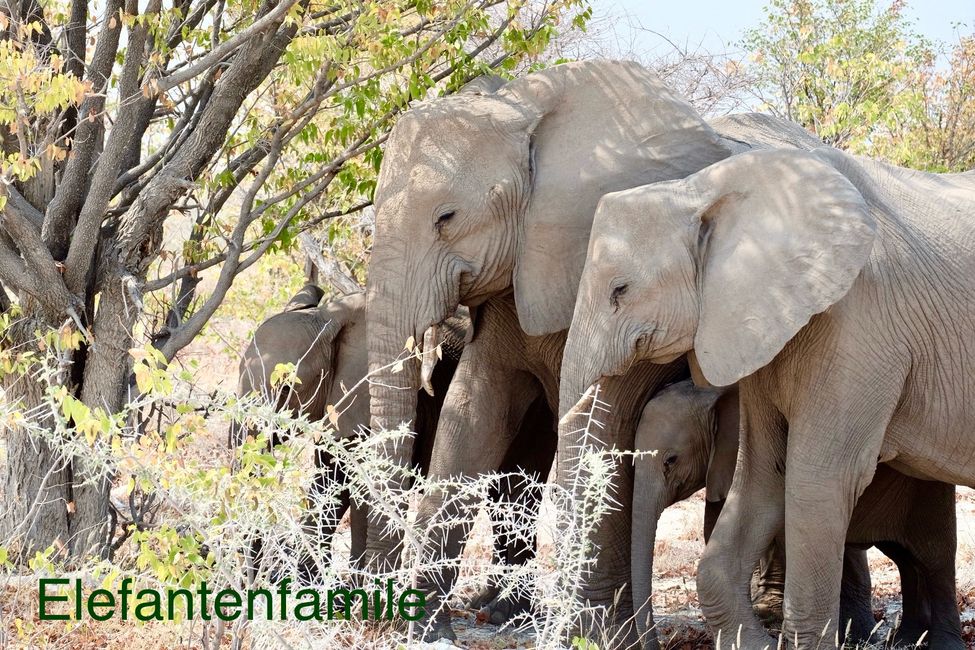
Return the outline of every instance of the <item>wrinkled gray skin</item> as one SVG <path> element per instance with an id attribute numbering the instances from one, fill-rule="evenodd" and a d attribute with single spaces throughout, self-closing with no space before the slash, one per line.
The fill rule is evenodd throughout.
<path id="1" fill-rule="evenodd" d="M 650 182 L 684 177 L 751 144 L 793 142 L 795 146 L 814 147 L 818 142 L 796 126 L 757 115 L 725 120 L 716 131 L 645 69 L 634 63 L 590 61 L 555 66 L 510 82 L 493 92 L 465 93 L 417 105 L 398 121 L 387 145 L 376 193 L 376 231 L 369 271 L 369 365 L 374 371 L 396 359 L 409 336 L 421 341 L 425 331 L 463 303 L 479 311 L 476 338 L 465 350 L 446 400 L 433 462 L 434 473 L 469 475 L 496 470 L 516 437 L 509 424 L 541 394 L 554 412 L 560 403 L 574 403 L 584 389 L 571 369 L 560 382 L 562 349 L 572 313 L 596 203 L 604 193 Z M 603 383 L 603 396 L 615 406 L 599 436 L 606 446 L 630 449 L 641 407 L 659 386 L 686 373 L 683 361 L 664 365 L 636 364 L 624 378 Z M 581 598 L 596 606 L 610 606 L 629 580 L 629 505 L 607 515 L 593 540 L 597 558 Z M 371 388 L 373 428 L 391 428 L 414 419 L 418 364 L 408 364 L 402 373 L 380 373 Z M 391 563 L 398 555 L 400 540 L 381 535 L 384 521 L 370 521 L 367 554 L 373 564 Z M 567 483 L 579 457 L 575 425 L 559 432 L 558 480 Z M 629 504 L 632 476 L 629 465 L 621 462 L 613 489 L 621 503 Z M 442 544 L 449 555 L 460 551 L 463 531 L 453 531 Z M 413 453 L 402 445 L 387 452 L 401 464 Z M 615 612 L 620 621 L 631 615 L 628 604 Z M 424 512 L 436 510 L 438 495 L 431 495 Z M 443 616 L 439 628 L 449 637 L 449 621 Z M 450 575 L 433 580 L 441 591 Z M 630 603 L 628 590 L 620 602 Z"/>
<path id="2" fill-rule="evenodd" d="M 727 637 L 740 631 L 746 648 L 762 647 L 769 639 L 751 610 L 744 585 L 775 532 L 784 529 L 788 562 L 784 607 L 786 638 L 804 648 L 816 647 L 823 629 L 833 639 L 841 579 L 842 549 L 853 509 L 881 461 L 914 478 L 975 485 L 975 387 L 969 371 L 975 358 L 975 174 L 935 175 L 901 169 L 824 148 L 811 153 L 793 150 L 745 152 L 683 180 L 657 184 L 605 196 L 598 209 L 565 356 L 580 363 L 579 381 L 588 386 L 639 361 L 667 362 L 692 350 L 704 380 L 718 386 L 740 380 L 742 419 L 741 451 L 732 488 L 700 566 L 698 585 L 703 611 L 712 625 Z"/>
<path id="3" fill-rule="evenodd" d="M 954 487 L 947 484 L 913 479 L 882 465 L 856 506 L 847 535 L 839 614 L 841 632 L 850 624 L 847 642 L 865 642 L 875 624 L 871 604 L 871 584 L 864 548 L 875 544 L 897 564 L 901 575 L 904 610 L 896 642 L 914 646 L 925 630 L 933 648 L 964 648 L 958 611 L 954 601 L 955 514 Z M 635 458 L 632 555 L 634 605 L 641 634 L 645 634 L 645 648 L 658 648 L 650 605 L 654 545 L 658 519 L 665 508 L 706 487 L 705 542 L 709 541 L 711 529 L 730 488 L 737 460 L 739 415 L 737 386 L 726 388 L 697 388 L 689 379 L 665 388 L 646 405 L 636 436 L 636 450 L 656 453 Z"/>

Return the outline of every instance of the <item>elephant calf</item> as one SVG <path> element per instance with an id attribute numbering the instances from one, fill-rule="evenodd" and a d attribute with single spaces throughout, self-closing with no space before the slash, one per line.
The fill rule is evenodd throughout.
<path id="1" fill-rule="evenodd" d="M 327 405 L 341 403 L 336 435 L 342 440 L 352 440 L 369 420 L 369 393 L 367 384 L 357 385 L 368 373 L 364 294 L 354 294 L 319 304 L 324 292 L 316 285 L 307 285 L 287 303 L 284 311 L 269 318 L 258 327 L 242 355 L 239 370 L 238 395 L 255 392 L 275 401 L 278 408 L 305 413 L 314 421 L 325 418 Z M 456 316 L 445 323 L 440 341 L 444 354 L 431 379 L 434 397 L 424 393 L 418 398 L 416 424 L 417 440 L 412 461 L 424 471 L 428 465 L 443 398 L 464 345 L 469 319 Z M 323 545 L 329 544 L 336 525 L 351 504 L 347 491 L 341 502 L 309 519 L 308 524 Z M 318 449 L 315 460 L 318 473 L 312 491 L 320 495 L 329 481 L 346 482 L 343 472 L 328 452 Z M 365 549 L 367 523 L 365 507 L 353 507 L 351 515 L 352 535 L 351 559 L 359 561 Z M 284 388 L 272 387 L 270 377 L 277 364 L 293 364 L 299 382 Z M 247 433 L 237 425 L 231 427 L 229 445 L 235 448 Z M 306 563 L 302 570 L 314 570 Z"/>
<path id="2" fill-rule="evenodd" d="M 964 648 L 955 596 L 954 570 L 955 534 L 954 486 L 910 478 L 881 464 L 872 482 L 859 499 L 848 531 L 840 612 L 841 631 L 850 620 L 850 641 L 864 641 L 873 627 L 870 580 L 864 551 L 874 544 L 897 564 L 902 582 L 903 614 L 898 640 L 914 644 L 925 630 L 932 648 Z M 649 647 L 657 647 L 650 610 L 653 552 L 657 522 L 664 509 L 706 487 L 704 538 L 707 542 L 731 485 L 737 459 L 739 422 L 737 385 L 724 389 L 695 387 L 689 379 L 669 386 L 646 405 L 637 431 L 635 450 L 657 452 L 636 457 L 635 466 L 631 554 L 634 606 L 641 631 L 647 634 Z M 772 586 L 781 604 L 781 578 Z M 782 575 L 777 567 L 770 573 Z"/>
<path id="3" fill-rule="evenodd" d="M 370 396 L 367 384 L 357 385 L 368 374 L 365 294 L 355 294 L 319 304 L 324 292 L 316 285 L 308 285 L 291 299 L 283 312 L 273 316 L 259 326 L 240 361 L 238 395 L 255 392 L 275 400 L 277 407 L 307 414 L 313 421 L 324 418 L 328 404 L 343 403 L 336 433 L 342 440 L 352 440 L 369 421 Z M 436 344 L 442 345 L 443 358 L 431 369 L 426 391 L 418 391 L 414 429 L 417 433 L 412 459 L 424 475 L 428 472 L 443 403 L 472 326 L 465 309 L 445 321 Z M 329 545 L 337 523 L 351 504 L 352 543 L 351 558 L 360 565 L 365 548 L 367 528 L 366 506 L 356 506 L 345 493 L 341 502 L 308 520 L 309 529 L 315 530 L 320 544 Z M 533 456 L 536 445 L 515 444 L 500 466 L 500 472 L 523 471 L 541 481 L 549 468 Z M 503 535 L 495 535 L 495 559 L 518 565 L 534 556 L 534 546 L 521 539 L 506 540 Z M 537 489 L 529 489 L 515 481 L 501 481 L 490 497 L 493 501 L 520 502 L 529 510 L 541 496 Z M 342 470 L 324 450 L 316 451 L 316 466 L 320 469 L 312 490 L 320 495 L 328 481 L 346 483 Z M 522 419 L 517 440 L 534 438 L 541 427 L 550 429 L 551 413 L 533 406 Z M 278 364 L 294 364 L 299 383 L 284 389 L 274 389 L 269 378 Z M 473 599 L 472 606 L 490 605 L 496 616 L 519 604 L 496 600 L 497 588 L 492 586 Z M 238 446 L 246 433 L 241 426 L 231 427 L 230 446 Z M 310 559 L 303 563 L 302 571 L 311 574 L 315 569 Z M 546 453 L 549 461 L 554 450 Z"/>

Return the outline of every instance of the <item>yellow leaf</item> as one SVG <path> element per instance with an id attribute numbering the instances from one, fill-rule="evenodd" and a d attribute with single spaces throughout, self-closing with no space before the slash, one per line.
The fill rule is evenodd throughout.
<path id="1" fill-rule="evenodd" d="M 329 404 L 326 408 L 327 416 L 329 421 L 333 427 L 338 427 L 339 414 L 334 405 Z"/>
<path id="2" fill-rule="evenodd" d="M 415 345 L 415 338 L 411 335 L 407 340 L 404 347 L 408 352 L 413 352 Z"/>
<path id="3" fill-rule="evenodd" d="M 148 367 L 143 364 L 137 364 L 134 369 L 134 373 L 136 377 L 137 385 L 141 393 L 147 393 L 152 387 L 152 381 Z"/>

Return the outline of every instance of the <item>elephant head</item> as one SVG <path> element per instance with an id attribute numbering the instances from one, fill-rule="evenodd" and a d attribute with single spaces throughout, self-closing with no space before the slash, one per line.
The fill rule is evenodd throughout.
<path id="1" fill-rule="evenodd" d="M 318 305 L 324 293 L 317 285 L 309 284 L 291 298 L 282 312 L 269 318 L 259 326 L 242 354 L 239 366 L 238 395 L 246 395 L 253 392 L 275 402 L 278 409 L 289 409 L 294 413 L 304 412 L 313 420 L 323 419 L 340 355 L 340 341 L 350 348 L 357 347 L 348 332 L 364 320 L 365 295 L 360 292 Z M 297 381 L 293 386 L 278 387 L 272 386 L 271 377 L 278 364 L 294 364 Z M 359 376 L 365 369 L 364 351 L 357 353 L 354 349 L 341 353 L 346 364 L 357 366 Z M 357 424 L 352 417 L 340 419 L 340 437 L 351 437 Z M 239 445 L 246 432 L 236 423 L 231 426 L 230 443 L 232 447 Z M 354 339 L 365 339 L 357 334 Z M 356 364 L 356 355 L 362 360 Z M 358 344 L 364 348 L 364 341 Z"/>
<path id="2" fill-rule="evenodd" d="M 658 521 L 664 509 L 706 487 L 705 541 L 709 538 L 716 516 L 728 492 L 735 468 L 738 446 L 738 388 L 697 388 L 687 379 L 667 387 L 649 401 L 643 411 L 636 434 L 635 451 L 653 453 L 637 455 L 635 461 L 632 519 L 631 554 L 633 601 L 639 631 L 654 647 L 654 631 L 651 605 L 653 554 Z"/>
<path id="3" fill-rule="evenodd" d="M 605 196 L 599 205 L 563 363 L 572 363 L 585 386 L 621 372 L 639 359 L 662 363 L 692 350 L 704 378 L 713 385 L 729 385 L 769 363 L 814 315 L 823 312 L 847 293 L 869 258 L 875 237 L 875 220 L 861 193 L 838 168 L 857 165 L 850 156 L 824 148 L 813 153 L 795 150 L 754 151 L 729 158 L 685 179 L 654 184 Z"/>
<path id="4" fill-rule="evenodd" d="M 385 369 L 401 354 L 408 339 L 421 340 L 460 304 L 475 306 L 487 299 L 513 290 L 521 327 L 531 336 L 561 331 L 569 325 L 595 207 L 603 193 L 654 181 L 682 177 L 730 154 L 718 135 L 685 103 L 668 90 L 659 79 L 635 63 L 599 61 L 560 65 L 510 82 L 491 93 L 482 88 L 422 104 L 410 110 L 395 125 L 387 145 L 376 191 L 376 229 L 368 282 L 372 428 L 389 430 L 413 419 L 420 376 L 418 363 L 408 362 L 399 374 Z M 410 456 L 409 443 L 390 451 L 399 462 Z"/>

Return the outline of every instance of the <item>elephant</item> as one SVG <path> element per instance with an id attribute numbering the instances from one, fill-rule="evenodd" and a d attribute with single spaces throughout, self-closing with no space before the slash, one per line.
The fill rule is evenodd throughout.
<path id="1" fill-rule="evenodd" d="M 975 174 L 919 173 L 824 147 L 811 151 L 785 149 L 743 152 L 685 178 L 605 195 L 597 210 L 562 366 L 573 362 L 580 383 L 589 387 L 640 362 L 666 363 L 687 354 L 698 382 L 721 386 L 739 381 L 742 428 L 738 463 L 730 493 L 699 567 L 699 595 L 706 618 L 727 637 L 740 631 L 743 647 L 761 647 L 769 642 L 742 588 L 772 537 L 784 527 L 787 563 L 783 624 L 788 642 L 806 649 L 835 636 L 843 546 L 854 506 L 882 462 L 913 478 L 969 485 L 975 484 L 975 383 L 962 371 L 975 361 L 975 240 Z"/>
<path id="2" fill-rule="evenodd" d="M 359 383 L 367 375 L 365 311 L 365 294 L 356 293 L 319 304 L 324 294 L 320 287 L 310 284 L 302 288 L 287 304 L 282 312 L 265 320 L 257 329 L 243 352 L 239 366 L 238 395 L 255 393 L 274 400 L 277 408 L 306 413 L 313 421 L 325 418 L 327 405 L 342 402 L 341 413 L 335 425 L 337 439 L 352 441 L 357 436 L 359 427 L 368 421 L 368 390 Z M 320 544 L 329 545 L 336 525 L 349 507 L 352 538 L 350 559 L 359 563 L 365 549 L 367 505 L 355 505 L 346 490 L 341 500 L 325 512 L 310 514 L 306 525 L 317 533 Z M 439 364 L 434 383 L 442 397 L 463 347 L 469 320 L 462 317 L 450 319 L 442 334 L 443 363 Z M 433 437 L 443 399 L 424 395 L 418 402 L 417 416 L 419 439 L 412 462 L 424 469 L 428 467 Z M 319 447 L 314 454 L 317 471 L 312 494 L 321 494 L 328 482 L 346 483 L 342 470 L 327 451 Z M 294 364 L 298 382 L 281 390 L 271 386 L 271 376 L 277 364 Z M 231 426 L 229 445 L 237 448 L 248 431 L 235 423 Z M 301 566 L 305 577 L 316 574 L 312 558 L 305 558 Z M 276 435 L 271 444 L 283 442 Z"/>
<path id="3" fill-rule="evenodd" d="M 378 377 L 371 387 L 371 428 L 388 429 L 412 421 L 422 373 L 418 362 L 408 361 L 401 372 L 380 371 L 400 355 L 405 341 L 435 337 L 438 325 L 461 303 L 475 312 L 476 335 L 464 351 L 445 401 L 432 459 L 433 475 L 470 476 L 496 470 L 516 438 L 509 422 L 541 396 L 553 413 L 584 390 L 562 369 L 562 350 L 570 323 L 596 205 L 604 193 L 686 176 L 752 146 L 818 147 L 819 141 L 794 124 L 755 114 L 729 118 L 711 126 L 648 70 L 633 62 L 589 61 L 557 65 L 508 82 L 498 89 L 444 97 L 414 106 L 397 121 L 386 144 L 375 195 L 376 227 L 368 274 L 369 367 Z M 611 491 L 626 505 L 605 516 L 594 536 L 595 564 L 579 597 L 597 610 L 632 601 L 628 593 L 631 468 L 618 462 Z M 646 399 L 665 383 L 687 375 L 686 363 L 678 361 L 667 364 L 635 364 L 626 377 L 604 383 L 604 396 L 616 406 L 606 418 L 600 437 L 606 448 L 631 449 L 638 416 Z M 385 522 L 372 517 L 367 538 L 367 555 L 377 568 L 398 556 L 400 539 L 383 533 Z M 567 486 L 581 454 L 574 426 L 558 432 L 556 479 Z M 449 556 L 460 552 L 464 532 L 456 529 L 439 544 Z M 453 578 L 442 574 L 423 586 L 435 601 Z M 395 462 L 405 464 L 413 451 L 402 445 L 386 451 Z M 440 508 L 444 495 L 430 495 L 420 514 Z M 447 615 L 435 625 L 441 636 L 453 638 Z M 620 622 L 632 617 L 626 604 L 613 615 Z"/>
<path id="4" fill-rule="evenodd" d="M 846 642 L 859 643 L 867 641 L 875 626 L 871 605 L 871 582 L 864 549 L 875 545 L 896 563 L 902 579 L 903 613 L 896 642 L 916 646 L 922 634 L 932 635 L 932 648 L 964 648 L 959 613 L 954 601 L 955 513 L 954 486 L 910 478 L 882 464 L 857 503 L 847 532 L 839 613 L 839 630 L 847 631 Z M 704 538 L 707 544 L 733 479 L 738 452 L 739 414 L 737 385 L 721 388 L 694 386 L 690 379 L 666 387 L 646 404 L 636 435 L 635 452 L 654 452 L 635 456 L 632 551 L 634 607 L 645 647 L 658 648 L 650 603 L 654 545 L 658 519 L 665 508 L 706 487 Z M 766 563 L 772 595 L 764 601 L 781 603 L 782 557 L 772 557 Z"/>
<path id="5" fill-rule="evenodd" d="M 282 312 L 261 323 L 245 349 L 239 367 L 238 395 L 256 393 L 276 399 L 277 408 L 306 413 L 312 420 L 324 419 L 328 404 L 342 404 L 335 431 L 339 439 L 353 441 L 369 418 L 369 392 L 360 382 L 367 375 L 365 311 L 365 296 L 361 292 L 319 304 L 325 292 L 312 283 L 302 288 L 287 304 Z M 433 370 L 427 385 L 417 396 L 417 441 L 411 463 L 427 474 L 444 396 L 460 355 L 470 336 L 471 322 L 464 308 L 446 321 L 439 338 L 443 357 Z M 360 567 L 364 551 L 368 503 L 357 503 L 346 491 L 341 502 L 327 512 L 309 515 L 307 526 L 316 532 L 320 544 L 329 544 L 336 524 L 349 507 L 352 536 L 350 559 Z M 530 442 L 517 445 L 521 453 L 503 460 L 503 472 L 523 471 L 537 481 L 543 480 L 553 451 Z M 524 508 L 536 508 L 541 496 L 536 488 L 513 481 L 499 483 L 488 497 L 495 501 L 520 502 Z M 508 540 L 495 534 L 495 560 L 518 565 L 534 556 L 534 548 L 520 538 Z M 320 495 L 328 481 L 346 483 L 342 470 L 324 449 L 316 449 L 315 463 L 319 470 L 312 490 Z M 514 426 L 521 438 L 534 440 L 536 431 L 543 426 L 551 428 L 552 414 L 535 404 Z M 298 382 L 277 394 L 269 379 L 277 364 L 294 364 Z M 498 592 L 492 585 L 472 600 L 475 606 L 493 601 Z M 230 447 L 238 447 L 247 431 L 235 424 L 230 430 Z M 314 574 L 315 567 L 306 563 L 301 568 L 306 577 Z"/>

